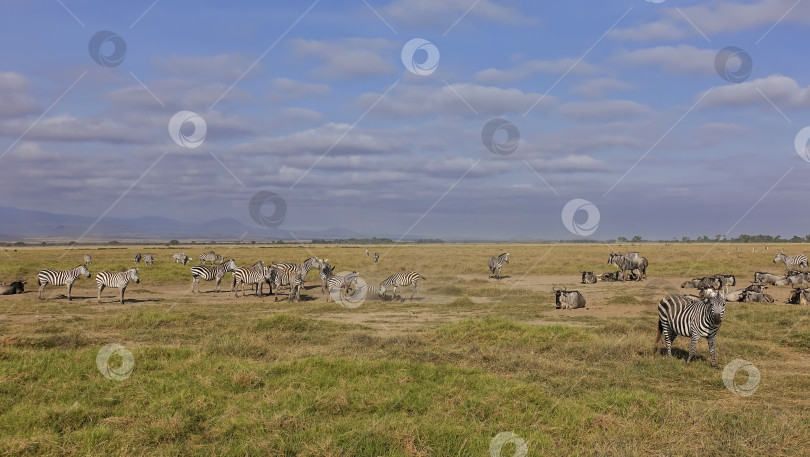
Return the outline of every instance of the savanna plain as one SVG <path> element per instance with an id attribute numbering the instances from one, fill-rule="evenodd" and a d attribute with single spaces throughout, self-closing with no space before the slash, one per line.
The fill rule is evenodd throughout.
<path id="1" fill-rule="evenodd" d="M 711 368 L 705 339 L 700 340 L 695 361 L 685 364 L 689 340 L 678 337 L 670 360 L 656 346 L 658 302 L 668 293 L 695 293 L 679 287 L 687 279 L 721 273 L 737 275 L 737 289 L 750 284 L 755 271 L 784 272 L 784 265 L 772 263 L 778 249 L 810 254 L 810 245 L 675 244 L 625 246 L 594 244 L 465 244 L 368 246 L 381 255 L 376 264 L 362 246 L 312 245 L 236 245 L 17 247 L 0 254 L 0 283 L 26 279 L 26 294 L 0 297 L 0 455 L 513 456 L 619 455 L 624 456 L 681 455 L 806 456 L 810 447 L 810 332 L 807 306 L 785 304 L 790 287 L 769 287 L 776 303 L 728 303 L 717 339 L 718 369 Z M 327 302 L 315 270 L 308 274 L 300 302 L 276 301 L 274 296 L 234 298 L 227 273 L 217 294 L 213 282 L 200 281 L 201 294 L 191 294 L 189 268 L 199 263 L 199 253 L 213 250 L 245 267 L 257 262 L 300 262 L 313 255 L 327 260 L 339 271 L 357 271 L 368 284 L 378 284 L 391 274 L 412 269 L 423 276 L 413 302 L 409 286 L 402 293 L 405 301 L 369 297 L 354 309 Z M 92 255 L 91 273 L 130 269 L 136 252 L 154 254 L 154 266 L 139 265 L 140 284 L 130 283 L 122 306 L 116 289 L 105 289 L 99 304 L 94 279 L 79 278 L 68 302 L 64 286 L 47 286 L 43 302 L 37 298 L 36 274 L 41 268 L 68 269 L 82 263 L 83 253 Z M 606 263 L 609 251 L 639 251 L 650 263 L 644 282 L 580 284 L 580 271 L 611 272 L 616 268 Z M 742 395 L 727 388 L 722 369 L 735 359 L 749 361 L 761 375 L 755 390 Z M 118 380 L 105 376 L 97 363 L 102 347 L 116 342 L 132 355 L 133 368 Z M 552 286 L 580 290 L 588 302 L 584 309 L 556 310 Z M 487 258 L 505 252 L 511 253 L 500 280 L 488 277 Z M 113 372 L 127 361 L 119 350 L 106 361 Z M 192 259 L 188 266 L 171 262 L 173 252 L 186 252 Z M 746 385 L 749 374 L 742 369 L 733 376 L 735 385 Z M 503 432 L 514 438 L 502 446 L 492 440 Z"/>

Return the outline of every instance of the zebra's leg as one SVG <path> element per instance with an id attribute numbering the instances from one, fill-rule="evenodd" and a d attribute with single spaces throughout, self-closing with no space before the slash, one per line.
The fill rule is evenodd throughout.
<path id="1" fill-rule="evenodd" d="M 220 285 L 222 277 L 221 276 L 217 276 L 219 277 L 216 277 L 215 290 L 215 292 L 220 292 Z"/>
<path id="2" fill-rule="evenodd" d="M 42 283 L 39 290 L 39 299 L 41 300 L 45 299 L 43 297 L 43 292 L 46 285 L 46 283 Z"/>
<path id="3" fill-rule="evenodd" d="M 191 292 L 194 293 L 195 293 L 195 286 L 199 287 L 198 286 L 198 279 L 193 277 L 191 287 Z"/>
<path id="4" fill-rule="evenodd" d="M 666 327 L 664 327 L 663 332 L 664 339 L 666 347 L 667 355 L 668 359 L 672 357 L 671 348 L 673 340 L 674 342 L 675 337 L 670 335 L 669 329 Z"/>
<path id="5" fill-rule="evenodd" d="M 690 345 L 689 355 L 686 363 L 690 363 L 694 356 L 696 351 L 697 343 L 700 337 L 698 332 L 694 331 L 691 340 Z"/>
<path id="6" fill-rule="evenodd" d="M 101 294 L 106 285 L 102 284 L 98 286 L 98 302 L 101 303 Z"/>
<path id="7" fill-rule="evenodd" d="M 413 301 L 413 299 L 418 290 L 417 283 L 418 282 L 414 282 L 412 294 L 410 300 L 411 301 Z"/>
<path id="8" fill-rule="evenodd" d="M 124 297 L 126 286 L 120 289 L 120 300 L 121 304 L 124 304 Z"/>
<path id="9" fill-rule="evenodd" d="M 714 346 L 716 336 L 717 335 L 710 337 L 707 340 L 711 358 L 711 363 L 712 367 L 717 368 L 718 368 L 718 366 L 716 362 L 715 353 L 715 344 Z"/>
<path id="10" fill-rule="evenodd" d="M 67 291 L 68 301 L 72 301 L 71 295 L 72 283 L 72 282 L 67 284 Z"/>
<path id="11" fill-rule="evenodd" d="M 235 278 L 232 287 L 232 291 L 234 292 L 234 296 L 237 297 L 238 297 L 238 286 L 236 283 Z"/>

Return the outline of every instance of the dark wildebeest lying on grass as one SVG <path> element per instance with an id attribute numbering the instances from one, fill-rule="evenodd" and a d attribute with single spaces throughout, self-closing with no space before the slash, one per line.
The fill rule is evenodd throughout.
<path id="1" fill-rule="evenodd" d="M 23 294 L 24 292 L 24 285 L 27 281 L 15 281 L 10 284 L 0 284 L 0 295 L 4 295 Z"/>

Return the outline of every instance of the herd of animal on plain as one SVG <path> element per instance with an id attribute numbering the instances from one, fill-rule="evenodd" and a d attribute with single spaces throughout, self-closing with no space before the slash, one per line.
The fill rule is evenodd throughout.
<path id="1" fill-rule="evenodd" d="M 774 302 L 774 298 L 764 291 L 769 286 L 794 286 L 789 295 L 788 304 L 810 304 L 810 288 L 802 285 L 810 284 L 810 272 L 793 268 L 808 268 L 808 258 L 802 254 L 791 256 L 780 253 L 774 259 L 774 263 L 781 262 L 785 264 L 786 274 L 755 273 L 753 282 L 745 288 L 729 292 L 729 286 L 736 286 L 736 277 L 732 274 L 719 274 L 685 281 L 680 287 L 698 289 L 698 295 L 686 294 L 671 294 L 661 300 L 658 306 L 658 341 L 664 339 L 667 355 L 671 357 L 671 344 L 677 335 L 691 338 L 688 362 L 694 357 L 697 340 L 702 337 L 707 339 L 712 365 L 716 367 L 714 341 L 723 319 L 726 302 Z M 310 257 L 301 264 L 289 263 L 273 263 L 268 265 L 258 262 L 250 267 L 238 267 L 233 259 L 226 260 L 212 251 L 200 255 L 200 264 L 191 268 L 192 280 L 192 292 L 199 291 L 199 280 L 216 281 L 215 291 L 219 291 L 220 283 L 226 272 L 232 272 L 231 290 L 238 298 L 239 286 L 255 287 L 257 296 L 263 296 L 262 285 L 276 286 L 276 301 L 280 287 L 289 287 L 289 301 L 299 300 L 304 279 L 312 269 L 317 269 L 327 301 L 337 292 L 341 294 L 356 293 L 362 288 L 363 295 L 373 292 L 387 300 L 386 290 L 393 289 L 390 299 L 397 298 L 397 289 L 413 285 L 411 301 L 418 290 L 417 283 L 422 276 L 414 271 L 396 273 L 390 276 L 378 286 L 361 285 L 357 271 L 335 276 L 333 266 L 325 259 Z M 618 267 L 616 272 L 596 275 L 592 272 L 582 271 L 581 284 L 593 284 L 598 282 L 639 281 L 646 279 L 647 259 L 635 251 L 627 254 L 611 253 L 607 263 Z M 47 284 L 67 287 L 67 298 L 71 301 L 71 288 L 77 278 L 91 276 L 87 266 L 92 263 L 91 255 L 84 255 L 84 263 L 70 270 L 43 270 L 38 273 L 39 298 L 43 300 L 43 292 Z M 137 268 L 131 268 L 123 272 L 100 271 L 96 276 L 99 302 L 104 287 L 120 288 L 120 302 L 124 304 L 124 292 L 130 281 L 140 282 Z M 582 293 L 576 290 L 559 289 L 554 286 L 556 309 L 576 309 L 585 307 L 586 301 Z M 502 266 L 509 263 L 509 252 L 489 258 L 490 278 L 501 279 Z M 0 285 L 0 295 L 23 294 L 26 281 L 18 281 Z M 146 265 L 154 265 L 154 256 L 137 253 L 134 259 L 136 264 L 143 260 Z M 185 265 L 191 259 L 184 253 L 174 253 L 173 261 Z M 374 252 L 374 263 L 380 256 Z M 210 261 L 211 267 L 202 264 Z"/>

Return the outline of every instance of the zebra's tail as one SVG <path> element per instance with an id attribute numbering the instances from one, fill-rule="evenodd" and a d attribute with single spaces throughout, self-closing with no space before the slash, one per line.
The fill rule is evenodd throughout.
<path id="1" fill-rule="evenodd" d="M 427 280 L 427 278 L 420 274 L 419 275 L 419 279 L 423 280 Z"/>
<path id="2" fill-rule="evenodd" d="M 658 334 L 654 344 L 656 347 L 658 343 L 662 338 L 663 332 L 663 326 L 660 320 L 659 319 L 658 326 Z"/>

